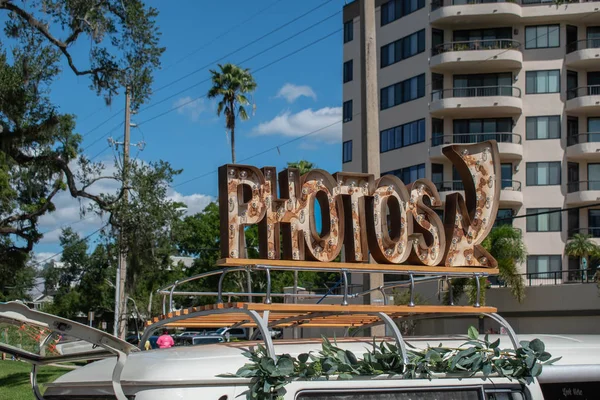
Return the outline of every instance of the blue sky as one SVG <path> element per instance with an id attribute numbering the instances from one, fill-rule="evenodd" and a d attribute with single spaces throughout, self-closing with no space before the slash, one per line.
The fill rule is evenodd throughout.
<path id="1" fill-rule="evenodd" d="M 256 72 L 257 90 L 254 95 L 256 111 L 250 120 L 238 124 L 236 132 L 236 152 L 239 161 L 341 120 L 342 14 L 343 0 L 306 0 L 301 2 L 286 0 L 229 1 L 224 9 L 223 2 L 184 0 L 173 2 L 150 0 L 148 4 L 159 10 L 158 25 L 162 33 L 161 45 L 167 48 L 162 59 L 163 69 L 156 72 L 154 89 L 160 88 L 239 48 L 244 48 L 219 62 L 239 63 L 322 20 L 329 18 L 313 28 L 241 65 L 256 70 L 329 34 L 333 35 L 283 60 Z M 184 171 L 176 180 L 171 197 L 187 202 L 191 212 L 196 211 L 217 195 L 217 176 L 211 174 L 184 184 L 178 184 L 216 170 L 220 165 L 230 162 L 230 149 L 222 118 L 215 117 L 215 103 L 203 98 L 175 108 L 207 93 L 210 83 L 197 84 L 210 76 L 207 68 L 157 92 L 131 121 L 141 125 L 131 131 L 132 142 L 144 140 L 147 146 L 142 153 L 132 147 L 132 155 L 144 161 L 165 160 Z M 106 163 L 111 169 L 115 152 L 107 147 L 106 135 L 122 141 L 123 127 L 118 125 L 122 122 L 123 95 L 115 97 L 110 108 L 88 88 L 89 82 L 66 71 L 54 86 L 52 96 L 62 112 L 75 114 L 78 120 L 77 131 L 86 135 L 83 144 L 86 154 Z M 341 170 L 341 122 L 308 137 L 261 154 L 245 162 L 251 165 L 284 168 L 287 161 L 306 159 L 331 172 Z M 58 241 L 59 227 L 79 220 L 79 204 L 66 196 L 57 199 L 57 212 L 41 220 L 42 230 L 49 233 L 35 249 L 39 259 L 59 250 Z M 97 218 L 89 218 L 72 226 L 84 236 L 101 225 Z M 244 45 L 322 4 L 324 5 L 295 22 L 249 46 Z M 79 43 L 74 53 L 85 63 L 88 43 Z M 242 25 L 238 25 L 266 7 L 264 12 Z M 114 118 L 94 130 L 99 124 L 118 113 Z M 192 85 L 196 86 L 178 94 Z"/>

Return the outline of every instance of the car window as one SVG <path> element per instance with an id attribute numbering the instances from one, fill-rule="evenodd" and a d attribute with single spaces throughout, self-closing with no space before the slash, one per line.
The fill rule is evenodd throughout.
<path id="1" fill-rule="evenodd" d="M 231 329 L 230 332 L 231 334 L 238 335 L 242 334 L 243 336 L 244 332 L 242 329 Z"/>
<path id="2" fill-rule="evenodd" d="M 225 332 L 226 328 L 221 328 L 217 330 L 216 333 L 219 334 L 223 334 Z"/>
<path id="3" fill-rule="evenodd" d="M 329 392 L 322 393 L 314 392 L 301 392 L 297 398 L 300 400 L 481 400 L 481 391 L 476 389 L 470 390 L 448 390 L 394 391 L 355 391 L 351 393 L 347 392 L 337 392 L 333 393 Z"/>
<path id="4" fill-rule="evenodd" d="M 487 400 L 525 400 L 525 397 L 523 393 L 519 391 L 512 391 L 508 390 L 506 391 L 502 391 L 486 392 Z"/>

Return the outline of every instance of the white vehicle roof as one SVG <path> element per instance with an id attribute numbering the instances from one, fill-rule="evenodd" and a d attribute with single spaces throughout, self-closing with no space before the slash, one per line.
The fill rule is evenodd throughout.
<path id="1" fill-rule="evenodd" d="M 222 378 L 217 375 L 234 373 L 249 360 L 241 353 L 261 342 L 237 342 L 216 344 L 193 347 L 178 347 L 130 354 L 120 380 L 125 387 L 129 382 L 144 383 L 153 383 L 169 381 L 210 384 L 233 379 L 237 383 L 244 382 L 238 378 Z M 547 335 L 520 335 L 519 340 L 532 340 L 537 337 L 542 340 L 553 357 L 562 357 L 556 366 L 568 366 L 596 364 L 598 368 L 598 377 L 600 377 L 600 366 L 598 362 L 600 355 L 600 335 L 573 335 L 569 336 Z M 115 361 L 114 357 L 96 362 L 62 376 L 53 385 L 81 382 L 110 382 L 110 377 Z M 274 341 L 276 354 L 286 353 L 296 356 L 301 353 L 320 351 L 321 339 L 289 340 Z M 437 346 L 440 342 L 447 346 L 457 346 L 469 339 L 465 336 L 431 337 L 411 338 L 406 341 L 417 348 L 424 348 L 428 345 Z M 368 347 L 372 346 L 372 338 L 340 338 L 336 340 L 340 347 L 354 352 L 359 355 Z M 500 348 L 509 348 L 513 346 L 508 337 L 503 335 L 490 335 L 490 340 L 501 339 Z"/>

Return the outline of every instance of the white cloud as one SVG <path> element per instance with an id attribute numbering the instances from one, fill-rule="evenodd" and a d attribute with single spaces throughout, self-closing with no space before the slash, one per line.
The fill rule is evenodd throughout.
<path id="1" fill-rule="evenodd" d="M 194 100 L 191 96 L 187 96 L 181 98 L 174 102 L 173 108 L 177 108 L 178 114 L 184 115 L 189 117 L 193 122 L 197 122 L 199 119 L 201 114 L 208 109 L 203 98 L 201 98 Z"/>
<path id="2" fill-rule="evenodd" d="M 285 98 L 288 103 L 293 103 L 297 99 L 302 96 L 309 97 L 316 101 L 317 97 L 315 93 L 311 87 L 306 85 L 299 86 L 289 83 L 287 83 L 278 91 L 277 98 Z"/>
<path id="3" fill-rule="evenodd" d="M 202 211 L 208 204 L 215 200 L 213 197 L 207 195 L 195 193 L 190 195 L 184 195 L 176 191 L 171 191 L 168 196 L 171 201 L 185 203 L 187 206 L 186 215 L 192 215 Z"/>
<path id="4" fill-rule="evenodd" d="M 53 200 L 57 210 L 53 212 L 44 214 L 39 221 L 40 232 L 45 232 L 39 243 L 44 244 L 58 244 L 63 227 L 69 226 L 81 236 L 86 236 L 102 227 L 108 221 L 108 214 L 102 218 L 94 213 L 88 212 L 82 215 L 82 210 L 86 210 L 91 201 L 75 199 L 66 191 L 58 193 Z M 170 189 L 167 195 L 169 200 L 184 203 L 188 206 L 186 214 L 190 215 L 202 211 L 207 204 L 215 200 L 210 196 L 197 193 L 185 195 Z M 116 194 L 120 187 L 120 182 L 110 179 L 96 181 L 87 191 L 94 194 L 107 193 Z M 112 176 L 118 169 L 113 162 L 107 162 L 102 176 Z M 78 168 L 74 163 L 72 168 L 75 172 Z"/>
<path id="5" fill-rule="evenodd" d="M 342 128 L 341 124 L 342 114 L 342 107 L 326 107 L 317 110 L 307 109 L 294 113 L 287 111 L 279 115 L 270 121 L 259 124 L 252 132 L 256 135 L 281 135 L 291 137 L 295 137 L 302 136 L 315 131 L 310 137 L 327 143 L 335 143 L 340 141 L 342 136 Z"/>

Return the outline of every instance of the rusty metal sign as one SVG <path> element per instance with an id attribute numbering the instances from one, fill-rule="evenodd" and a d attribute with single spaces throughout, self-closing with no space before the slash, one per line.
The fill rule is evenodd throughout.
<path id="1" fill-rule="evenodd" d="M 221 252 L 223 258 L 247 258 L 244 234 L 246 227 L 257 224 L 259 229 L 259 257 L 269 260 L 334 261 L 344 247 L 344 262 L 368 262 L 369 253 L 377 263 L 390 264 L 410 263 L 431 266 L 442 265 L 449 266 L 497 267 L 496 261 L 481 245 L 493 225 L 497 214 L 500 191 L 500 165 L 498 149 L 495 140 L 475 144 L 446 146 L 442 150 L 459 172 L 464 186 L 464 196 L 460 193 L 453 193 L 446 196 L 443 222 L 434 209 L 443 206 L 436 185 L 426 179 L 420 179 L 407 185 L 396 176 L 386 175 L 376 180 L 369 174 L 341 172 L 332 175 L 323 170 L 315 169 L 301 176 L 297 169 L 289 168 L 278 173 L 274 167 L 259 168 L 243 165 L 225 165 L 219 168 L 219 199 L 221 230 Z"/>

